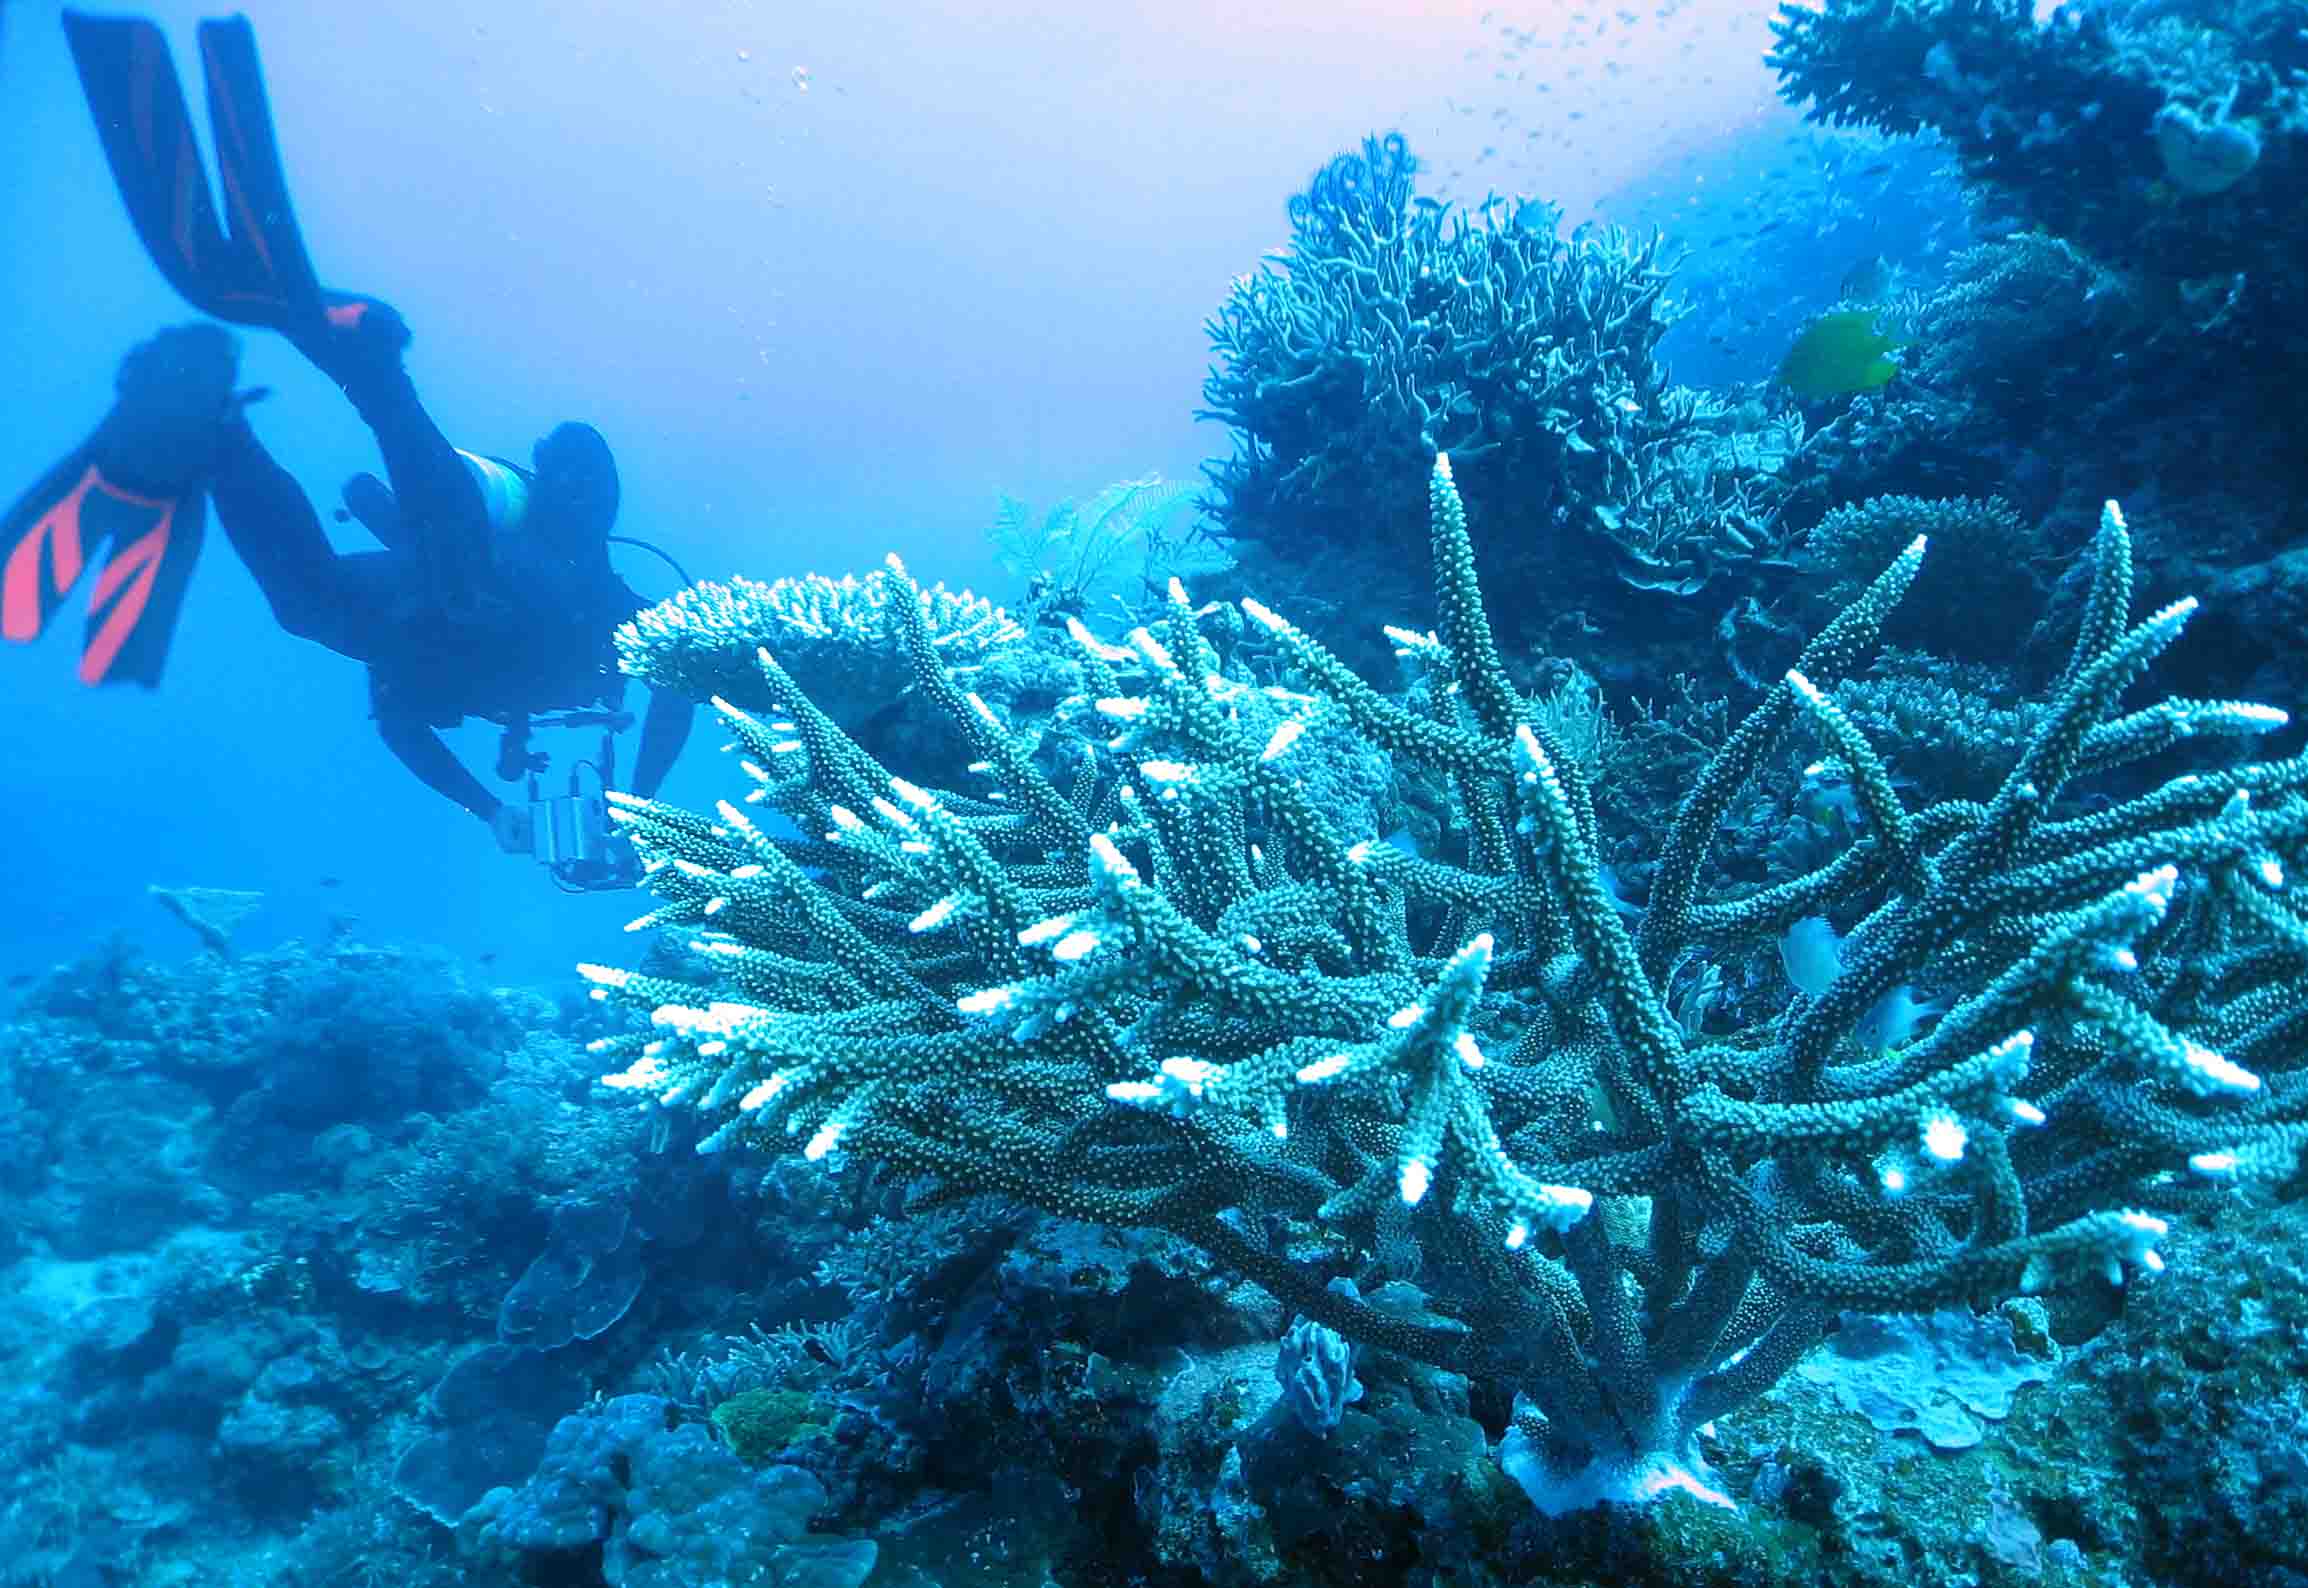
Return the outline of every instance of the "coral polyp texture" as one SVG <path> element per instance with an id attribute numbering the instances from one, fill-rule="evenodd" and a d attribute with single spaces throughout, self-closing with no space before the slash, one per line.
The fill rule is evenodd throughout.
<path id="1" fill-rule="evenodd" d="M 1075 625 L 1091 697 L 1114 737 L 1065 787 L 1047 779 L 994 714 L 950 683 L 919 600 L 887 603 L 916 679 L 974 740 L 982 788 L 921 789 L 874 762 L 765 654 L 756 686 L 783 724 L 722 704 L 752 789 L 709 814 L 620 797 L 657 903 L 635 926 L 679 931 L 716 970 L 710 982 L 590 965 L 597 997 L 647 1013 L 654 1029 L 600 1042 L 612 1087 L 705 1116 L 704 1148 L 853 1155 L 936 1181 L 935 1202 L 992 1192 L 1073 1218 L 1182 1236 L 1346 1342 L 1466 1375 L 1514 1416 L 1497 1458 L 1549 1510 L 1679 1491 L 1718 1501 L 1697 1431 L 1776 1382 L 1845 1308 L 1919 1312 L 2156 1268 L 2164 1211 L 2291 1168 L 2308 1113 L 2299 1071 L 2308 926 L 2287 894 L 2308 830 L 2298 759 L 2148 776 L 2149 757 L 2279 727 L 2282 713 L 2232 701 L 2118 702 L 2190 618 L 2188 601 L 2133 619 L 2129 534 L 2112 504 L 2099 525 L 2073 657 L 1990 795 L 1908 808 L 1882 760 L 1833 699 L 1927 556 L 1921 538 L 1899 551 L 1728 735 L 1660 834 L 1647 905 L 1632 926 L 1601 871 L 1591 780 L 1507 679 L 1475 578 L 1465 510 L 1446 458 L 1428 476 L 1438 631 L 1393 636 L 1436 686 L 1400 704 L 1278 614 L 1244 603 L 1295 671 L 1290 691 L 1228 672 L 1175 586 L 1167 615 L 1116 646 Z M 1711 885 L 1710 850 L 1734 796 L 1789 739 L 1846 767 L 1862 819 L 1854 841 L 1813 870 L 1735 894 Z M 1453 791 L 1446 824 L 1422 854 L 1347 827 L 1308 792 L 1313 725 Z M 1850 930 L 1789 989 L 1718 1002 L 1675 996 L 1694 964 L 1749 965 L 1829 915 Z M 1946 1005 L 1927 1035 L 1883 1012 L 1920 987 Z M 1356 1288 L 1415 1274 L 1425 1308 L 1377 1307 Z"/>

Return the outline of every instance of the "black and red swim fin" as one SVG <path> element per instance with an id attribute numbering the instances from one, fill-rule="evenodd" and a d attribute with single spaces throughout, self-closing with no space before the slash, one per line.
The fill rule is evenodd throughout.
<path id="1" fill-rule="evenodd" d="M 116 377 L 116 401 L 97 430 L 0 518 L 0 639 L 26 643 L 46 632 L 66 598 L 90 566 L 98 568 L 89 599 L 80 675 L 85 683 L 158 683 L 204 533 L 205 494 L 246 394 L 236 395 L 237 348 L 224 328 L 204 322 L 165 329 L 128 353 Z"/>
<path id="2" fill-rule="evenodd" d="M 102 559 L 89 598 L 79 675 L 86 684 L 135 683 L 150 687 L 158 683 L 204 532 L 204 496 L 197 488 L 166 496 L 139 493 L 108 477 L 96 459 L 98 444 L 94 439 L 67 456 L 0 519 L 0 638 L 25 643 L 40 637 L 87 568 Z"/>
<path id="3" fill-rule="evenodd" d="M 203 22 L 198 30 L 220 184 L 213 195 L 166 39 L 156 24 L 142 18 L 93 16 L 67 10 L 63 19 L 75 62 L 113 174 L 138 235 L 163 275 L 194 308 L 215 318 L 310 336 L 326 327 L 325 304 L 296 222 L 283 172 L 251 26 L 241 17 Z"/>

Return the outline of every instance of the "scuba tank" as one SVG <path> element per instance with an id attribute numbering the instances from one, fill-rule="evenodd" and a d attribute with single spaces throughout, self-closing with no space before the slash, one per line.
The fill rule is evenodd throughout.
<path id="1" fill-rule="evenodd" d="M 491 533 L 501 535 L 521 528 L 526 518 L 533 476 L 526 470 L 503 459 L 479 455 L 460 448 L 455 450 L 477 485 Z"/>
<path id="2" fill-rule="evenodd" d="M 476 486 L 492 538 L 518 533 L 525 527 L 534 475 L 504 459 L 481 455 L 459 448 L 453 449 Z M 358 521 L 388 548 L 402 544 L 404 526 L 398 501 L 389 486 L 375 476 L 365 472 L 348 479 L 342 491 L 342 506 L 333 514 L 337 522 Z"/>

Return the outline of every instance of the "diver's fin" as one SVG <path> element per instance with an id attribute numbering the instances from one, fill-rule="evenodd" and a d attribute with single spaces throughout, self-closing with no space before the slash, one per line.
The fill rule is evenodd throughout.
<path id="1" fill-rule="evenodd" d="M 91 593 L 80 675 L 86 683 L 157 683 L 204 532 L 204 485 L 213 475 L 236 409 L 237 351 L 230 333 L 210 322 L 165 329 L 131 350 L 119 367 L 114 405 L 97 430 L 0 519 L 0 638 L 27 643 L 46 631 L 62 603 L 88 567 L 102 560 Z"/>
<path id="2" fill-rule="evenodd" d="M 82 574 L 89 549 L 82 522 L 82 510 L 94 468 L 85 445 L 68 454 L 0 518 L 0 638 L 25 644 L 39 637 Z"/>
<path id="3" fill-rule="evenodd" d="M 252 27 L 244 16 L 201 22 L 199 32 L 227 223 L 234 239 L 258 250 L 267 269 L 270 311 L 263 323 L 284 330 L 304 330 L 323 315 L 323 296 L 299 230 L 285 179 Z"/>
<path id="4" fill-rule="evenodd" d="M 111 536 L 111 551 L 91 587 L 79 674 L 83 684 L 131 683 L 157 687 L 206 528 L 204 494 L 197 490 L 172 498 L 142 498 L 119 487 L 91 469 L 93 515 L 120 525 Z"/>
<path id="5" fill-rule="evenodd" d="M 103 563 L 92 586 L 79 675 L 86 684 L 129 682 L 157 685 L 204 532 L 204 501 L 198 489 L 167 497 L 142 495 L 107 478 L 93 456 L 94 442 L 71 452 L 0 520 L 0 638 L 25 643 L 40 637 L 89 564 L 102 551 Z"/>
<path id="6" fill-rule="evenodd" d="M 324 321 L 321 295 L 290 205 L 251 29 L 244 17 L 201 23 L 200 39 L 223 198 L 222 222 L 204 170 L 184 97 L 164 36 L 155 24 L 140 18 L 95 17 L 67 10 L 64 20 L 75 62 L 113 174 L 136 230 L 162 274 L 192 306 L 217 319 L 307 333 Z"/>

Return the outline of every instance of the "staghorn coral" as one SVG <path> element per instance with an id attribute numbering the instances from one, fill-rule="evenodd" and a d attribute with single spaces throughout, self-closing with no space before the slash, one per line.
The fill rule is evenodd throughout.
<path id="1" fill-rule="evenodd" d="M 1120 729 L 1107 760 L 1063 790 L 1041 776 L 993 714 L 946 683 L 917 603 L 894 602 L 919 680 L 973 737 L 1006 800 L 929 792 L 873 763 L 766 653 L 762 687 L 794 726 L 775 731 L 725 703 L 755 790 L 808 837 L 780 839 L 731 802 L 712 816 L 620 797 L 659 903 L 638 925 L 691 931 L 723 973 L 711 987 L 588 965 L 598 997 L 652 1013 L 656 1031 L 602 1041 L 612 1087 L 707 1112 L 704 1144 L 853 1154 L 941 1182 L 933 1201 L 994 1192 L 1065 1216 L 1180 1235 L 1348 1342 L 1465 1374 L 1516 1415 L 1499 1460 L 1538 1504 L 1554 1508 L 1682 1490 L 1719 1500 L 1695 1448 L 1698 1428 L 1768 1387 L 1818 1339 L 1837 1309 L 1924 1310 L 2150 1267 L 2164 1224 L 2137 1204 L 2288 1172 L 2308 1125 L 2298 1065 L 2308 930 L 2283 893 L 2308 844 L 2308 765 L 2296 760 L 2182 774 L 2116 801 L 2079 802 L 2070 783 L 2192 739 L 2259 734 L 2284 720 L 2266 707 L 2173 699 L 2120 715 L 2115 703 L 2191 615 L 2183 601 L 2133 623 L 2128 533 L 2110 505 L 2072 658 L 2017 764 L 1989 798 L 1906 809 L 1875 751 L 1825 693 L 1858 666 L 1925 553 L 1905 547 L 1717 749 L 1663 835 L 1641 926 L 1631 932 L 1603 882 L 1589 782 L 1507 681 L 1476 583 L 1464 510 L 1444 459 L 1429 486 L 1439 633 L 1398 639 L 1449 683 L 1415 711 L 1379 695 L 1314 640 L 1254 602 L 1244 604 L 1308 678 L 1314 712 L 1453 786 L 1457 862 L 1414 857 L 1340 823 L 1305 792 L 1306 717 L 1221 674 L 1184 598 L 1124 651 L 1076 629 L 1100 710 Z M 1733 899 L 1697 896 L 1724 810 L 1798 722 L 1848 769 L 1866 834 L 1813 869 Z M 1859 920 L 1828 983 L 1719 1033 L 1668 1009 L 1678 966 L 1749 952 L 1828 909 Z M 1936 1030 L 1890 1052 L 1859 1044 L 1876 1004 L 1913 980 L 1951 994 Z M 1389 1247 L 1431 1296 L 1430 1310 L 1380 1309 L 1334 1280 Z M 1143 691 L 1122 693 L 1110 668 L 1137 663 Z"/>
<path id="2" fill-rule="evenodd" d="M 1414 580 L 1424 538 L 1418 473 L 1438 449 L 1452 454 L 1468 494 L 1502 525 L 1487 554 L 1546 577 L 1528 582 L 1549 592 L 1576 578 L 1607 598 L 1624 586 L 1688 597 L 1724 573 L 1777 555 L 1781 465 L 1803 441 L 1800 420 L 1670 385 L 1653 353 L 1677 315 L 1665 294 L 1672 268 L 1660 240 L 1583 227 L 1560 237 L 1560 210 L 1537 200 L 1492 200 L 1464 209 L 1415 194 L 1417 163 L 1396 133 L 1334 158 L 1290 204 L 1291 243 L 1265 266 L 1241 277 L 1208 326 L 1215 355 L 1202 412 L 1233 430 L 1234 455 L 1209 466 L 1212 516 L 1239 547 L 1287 570 L 1348 568 L 1341 583 Z M 1560 591 L 1541 610 L 1505 614 L 1524 633 L 1576 602 Z"/>

